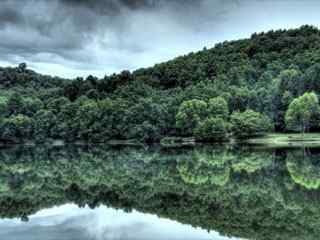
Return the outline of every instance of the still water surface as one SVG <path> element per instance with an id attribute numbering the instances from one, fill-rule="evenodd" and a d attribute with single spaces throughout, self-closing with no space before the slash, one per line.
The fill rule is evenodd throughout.
<path id="1" fill-rule="evenodd" d="M 154 215 L 144 214 L 134 211 L 127 213 L 122 210 L 117 210 L 103 206 L 98 207 L 94 209 L 84 208 L 80 208 L 75 205 L 68 204 L 61 206 L 43 210 L 30 217 L 27 223 L 22 222 L 18 220 L 4 220 L 0 222 L 0 233 L 1 239 L 12 240 L 23 240 L 27 239 L 40 240 L 56 239 L 59 240 L 68 240 L 72 239 L 79 240 L 91 239 L 108 240 L 117 239 L 148 240 L 153 239 L 157 240 L 164 239 L 180 240 L 181 239 L 192 240 L 196 239 L 203 240 L 217 239 L 218 240 L 230 239 L 219 235 L 218 233 L 206 231 L 166 219 L 162 219 Z"/>
<path id="2" fill-rule="evenodd" d="M 202 240 L 249 239 L 317 239 L 320 234 L 320 151 L 316 149 L 297 148 L 293 149 L 272 149 L 252 148 L 241 146 L 205 146 L 188 149 L 165 150 L 154 147 L 145 149 L 137 148 L 77 147 L 73 146 L 57 147 L 40 146 L 34 147 L 19 147 L 0 149 L 0 239 L 13 240 L 40 240 L 71 239 L 110 240 L 148 239 L 163 240 L 198 239 Z"/>

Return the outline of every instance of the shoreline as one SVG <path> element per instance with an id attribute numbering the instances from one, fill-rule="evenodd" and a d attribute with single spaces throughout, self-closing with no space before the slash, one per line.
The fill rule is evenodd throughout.
<path id="1" fill-rule="evenodd" d="M 250 146 L 271 147 L 320 147 L 320 133 L 306 133 L 302 138 L 302 134 L 288 133 L 271 133 L 261 137 L 255 137 L 244 139 L 238 139 L 230 138 L 226 141 L 218 142 L 200 142 L 195 140 L 195 138 L 185 137 L 167 137 L 163 138 L 160 142 L 148 143 L 144 143 L 134 139 L 130 140 L 117 140 L 115 139 L 104 142 L 88 142 L 79 140 L 71 142 L 67 142 L 63 140 L 55 139 L 57 140 L 48 139 L 40 143 L 30 140 L 23 142 L 4 142 L 0 143 L 0 147 L 19 146 L 17 145 L 26 146 L 33 146 L 47 144 L 58 147 L 60 146 L 73 145 L 83 146 L 92 145 L 104 145 L 112 147 L 123 146 L 141 147 L 151 145 L 158 145 L 164 148 L 196 147 L 198 145 L 246 145 Z"/>
<path id="2" fill-rule="evenodd" d="M 244 142 L 250 145 L 254 145 L 270 147 L 320 147 L 320 133 L 307 133 L 302 136 L 301 134 L 291 133 L 270 133 L 265 136 L 261 137 L 252 138 L 244 140 Z"/>

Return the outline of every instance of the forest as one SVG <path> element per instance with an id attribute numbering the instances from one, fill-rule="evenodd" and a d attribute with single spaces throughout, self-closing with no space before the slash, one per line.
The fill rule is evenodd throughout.
<path id="1" fill-rule="evenodd" d="M 248 39 L 224 42 L 198 52 L 194 52 L 154 66 L 133 71 L 126 71 L 101 78 L 90 76 L 84 78 L 66 79 L 38 74 L 28 68 L 25 62 L 16 67 L 0 67 L 0 141 L 8 143 L 24 142 L 29 140 L 41 142 L 50 139 L 60 139 L 67 142 L 82 141 L 95 143 L 106 142 L 113 139 L 122 140 L 136 140 L 149 143 L 158 142 L 165 137 L 192 137 L 202 142 L 225 141 L 231 138 L 240 139 L 263 135 L 269 132 L 317 132 L 320 127 L 320 110 L 318 98 L 320 91 L 320 30 L 312 26 L 303 26 L 297 29 L 272 31 L 254 34 Z"/>

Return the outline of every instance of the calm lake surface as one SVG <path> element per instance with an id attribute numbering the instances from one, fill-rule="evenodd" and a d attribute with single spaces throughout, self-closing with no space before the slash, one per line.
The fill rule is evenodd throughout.
<path id="1" fill-rule="evenodd" d="M 69 146 L 57 147 L 39 146 L 33 147 L 18 146 L 0 149 L 0 239 L 9 240 L 132 240 L 163 240 L 198 239 L 202 240 L 249 239 L 320 239 L 320 150 L 303 148 L 285 149 L 268 149 L 239 146 L 201 146 L 188 149 L 165 150 L 156 147 L 140 148 L 113 148 L 97 146 L 83 147 Z"/>

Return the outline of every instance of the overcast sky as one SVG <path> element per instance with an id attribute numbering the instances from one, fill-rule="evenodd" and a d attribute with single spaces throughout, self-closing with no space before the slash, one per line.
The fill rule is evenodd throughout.
<path id="1" fill-rule="evenodd" d="M 38 72 L 71 78 L 92 74 L 101 77 L 105 75 L 127 69 L 131 70 L 152 65 L 192 51 L 200 50 L 204 47 L 212 47 L 215 43 L 223 41 L 249 37 L 254 32 L 283 28 L 294 28 L 306 24 L 320 26 L 320 1 L 314 0 L 145 0 L 0 0 L 0 65 L 4 66 L 27 62 L 28 66 Z"/>

